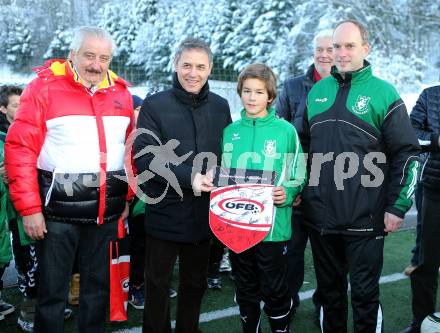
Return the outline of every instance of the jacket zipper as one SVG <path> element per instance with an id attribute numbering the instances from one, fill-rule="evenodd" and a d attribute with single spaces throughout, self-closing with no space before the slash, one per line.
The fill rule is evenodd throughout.
<path id="1" fill-rule="evenodd" d="M 197 103 L 194 95 L 192 95 L 192 98 L 193 104 L 191 107 L 191 115 L 194 127 L 194 131 L 195 145 L 195 154 L 199 153 L 198 152 L 197 135 L 197 130 L 196 123 L 194 119 L 194 114 L 193 114 L 196 109 Z"/>
<path id="2" fill-rule="evenodd" d="M 49 204 L 51 197 L 53 188 L 56 180 L 56 177 L 57 171 L 55 167 L 52 173 L 52 177 L 51 184 L 46 195 L 45 202 L 45 206 L 46 208 Z"/>
<path id="3" fill-rule="evenodd" d="M 253 127 L 252 136 L 252 150 L 251 150 L 254 154 L 255 150 L 255 133 L 256 123 L 256 119 L 253 119 L 252 122 L 252 129 Z M 253 169 L 254 165 L 253 164 L 253 158 L 251 161 L 251 165 L 252 165 L 251 169 Z"/>
<path id="4" fill-rule="evenodd" d="M 196 105 L 196 100 L 194 95 L 191 95 L 192 101 L 193 103 L 190 108 L 190 115 L 192 120 L 193 126 L 194 141 L 195 149 L 194 154 L 196 154 L 198 153 L 197 134 L 197 129 L 196 122 L 194 119 L 194 112 L 196 108 L 197 104 Z M 196 216 L 195 206 L 194 208 L 193 206 L 193 216 Z M 181 202 L 185 201 L 184 200 L 183 195 L 180 199 Z"/>
<path id="5" fill-rule="evenodd" d="M 329 205 L 331 198 L 331 184 L 333 177 L 325 176 L 326 182 L 326 187 L 328 192 L 327 195 L 327 203 L 325 207 L 324 224 L 321 229 L 321 235 L 323 235 L 325 231 L 328 227 L 328 217 Z M 335 135 L 339 126 L 338 124 L 339 116 L 339 105 L 335 109 L 335 125 L 332 129 L 331 137 L 329 141 L 334 143 Z M 335 100 L 336 104 L 340 99 L 338 95 L 342 95 L 345 90 L 350 88 L 348 84 L 341 82 Z M 343 107 L 346 103 L 346 97 L 342 102 Z M 333 168 L 333 174 L 334 172 L 334 166 Z M 332 157 L 335 158 L 335 156 Z"/>

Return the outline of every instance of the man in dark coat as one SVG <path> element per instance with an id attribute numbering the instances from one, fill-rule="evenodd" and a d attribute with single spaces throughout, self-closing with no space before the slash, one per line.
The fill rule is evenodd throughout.
<path id="1" fill-rule="evenodd" d="M 146 272 L 145 287 L 145 301 L 143 331 L 160 333 L 171 332 L 169 308 L 169 287 L 175 261 L 179 255 L 179 284 L 176 321 L 176 332 L 198 333 L 198 324 L 201 300 L 207 285 L 207 270 L 209 255 L 210 238 L 208 221 L 209 203 L 209 194 L 204 192 L 210 190 L 212 185 L 205 173 L 220 162 L 222 130 L 232 121 L 227 100 L 209 91 L 208 78 L 212 68 L 212 54 L 207 44 L 200 39 L 188 38 L 179 45 L 174 58 L 174 68 L 173 85 L 171 89 L 152 95 L 144 101 L 138 120 L 138 131 L 134 145 L 135 163 L 141 188 L 145 194 L 147 203 L 145 216 L 146 248 L 145 268 Z"/>
<path id="2" fill-rule="evenodd" d="M 303 137 L 303 120 L 305 112 L 307 95 L 314 84 L 322 78 L 330 76 L 330 71 L 333 64 L 333 49 L 332 36 L 333 32 L 330 30 L 323 30 L 316 35 L 313 42 L 313 52 L 314 62 L 308 69 L 306 74 L 290 78 L 285 83 L 276 104 L 276 109 L 277 115 L 292 123 L 297 131 L 300 139 Z M 302 224 L 303 220 L 301 210 L 301 206 L 297 209 L 293 210 L 292 221 L 292 238 L 288 245 L 288 278 L 290 291 L 294 302 L 294 306 L 298 307 L 300 302 L 298 294 L 304 280 L 304 253 L 308 238 L 308 234 L 306 229 Z M 313 296 L 313 301 L 317 310 L 320 308 L 318 290 L 317 288 Z"/>
<path id="3" fill-rule="evenodd" d="M 400 333 L 418 333 L 422 322 L 425 317 L 435 312 L 438 283 L 438 275 L 440 263 L 440 257 L 438 253 L 438 244 L 440 240 L 440 207 L 438 203 L 440 199 L 440 139 L 440 86 L 434 86 L 424 90 L 419 97 L 410 115 L 411 122 L 415 130 L 423 151 L 429 154 L 423 165 L 421 173 L 422 196 L 421 215 L 421 231 L 419 261 L 417 266 L 410 276 L 411 281 L 413 321 L 410 326 Z"/>

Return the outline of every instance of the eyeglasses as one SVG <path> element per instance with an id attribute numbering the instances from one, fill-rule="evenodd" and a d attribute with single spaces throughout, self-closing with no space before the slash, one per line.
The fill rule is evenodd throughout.
<path id="1" fill-rule="evenodd" d="M 90 52 L 86 52 L 82 54 L 83 57 L 89 61 L 95 61 L 97 57 L 98 58 L 100 63 L 105 64 L 107 64 L 111 62 L 112 58 L 111 56 L 105 55 L 101 55 L 97 56 L 96 54 Z"/>

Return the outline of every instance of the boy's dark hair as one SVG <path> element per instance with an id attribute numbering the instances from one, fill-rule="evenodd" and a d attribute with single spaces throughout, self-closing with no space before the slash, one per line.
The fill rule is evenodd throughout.
<path id="1" fill-rule="evenodd" d="M 237 87 L 237 91 L 240 97 L 241 95 L 244 81 L 248 79 L 258 79 L 264 82 L 268 93 L 269 100 L 272 100 L 268 104 L 269 107 L 276 97 L 277 93 L 277 86 L 276 77 L 274 73 L 270 67 L 262 63 L 253 63 L 244 68 L 240 74 L 238 80 Z"/>
<path id="2" fill-rule="evenodd" d="M 17 86 L 3 86 L 1 87 L 0 88 L 0 106 L 2 106 L 6 108 L 9 102 L 9 97 L 13 95 L 18 95 L 19 97 L 22 93 L 23 89 Z"/>

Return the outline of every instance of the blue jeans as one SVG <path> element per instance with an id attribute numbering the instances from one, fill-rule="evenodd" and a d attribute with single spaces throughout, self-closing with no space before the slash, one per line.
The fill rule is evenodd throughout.
<path id="1" fill-rule="evenodd" d="M 80 278 L 80 291 L 78 325 L 78 331 L 82 333 L 96 333 L 105 332 L 106 315 L 109 304 L 109 242 L 116 238 L 117 228 L 117 222 L 112 222 L 101 225 L 80 225 L 50 221 L 46 220 L 47 233 L 43 240 L 37 242 L 37 254 L 40 271 L 39 276 L 38 296 L 36 312 L 34 332 L 39 333 L 61 333 L 64 329 L 64 310 L 66 306 L 71 275 L 76 252 L 78 252 Z"/>

